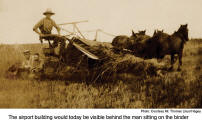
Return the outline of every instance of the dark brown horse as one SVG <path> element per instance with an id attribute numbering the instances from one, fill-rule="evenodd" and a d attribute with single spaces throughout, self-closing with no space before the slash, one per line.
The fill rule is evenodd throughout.
<path id="1" fill-rule="evenodd" d="M 136 41 L 140 41 L 145 39 L 149 37 L 148 35 L 145 35 L 146 30 L 142 31 L 137 32 L 139 33 L 134 33 L 134 31 L 132 31 L 132 35 L 129 37 L 125 35 L 116 36 L 112 41 L 112 45 L 116 48 L 120 50 L 125 49 L 127 49 L 131 50 L 133 45 L 133 43 L 134 45 Z"/>
<path id="2" fill-rule="evenodd" d="M 170 70 L 174 69 L 173 68 L 174 60 L 175 53 L 176 54 L 178 55 L 179 62 L 178 69 L 179 72 L 181 70 L 182 62 L 182 57 L 184 45 L 189 39 L 188 38 L 188 31 L 187 24 L 185 25 L 181 25 L 179 29 L 171 35 L 169 35 L 165 33 L 162 31 L 155 31 L 153 37 L 150 38 L 145 40 L 142 42 L 137 42 L 134 46 L 135 55 L 148 59 L 154 58 L 161 59 L 166 55 L 171 55 L 171 65 Z"/>
<path id="3" fill-rule="evenodd" d="M 150 38 L 150 36 L 146 35 L 146 30 L 142 31 L 138 31 L 138 33 L 134 33 L 133 29 L 132 31 L 132 34 L 130 38 L 132 40 L 140 41 Z"/>
<path id="4" fill-rule="evenodd" d="M 121 36 L 117 36 L 112 40 L 112 44 L 116 49 L 123 50 L 121 49 L 126 49 L 130 46 L 129 45 L 130 40 L 128 36 L 124 35 L 119 35 Z"/>
<path id="5" fill-rule="evenodd" d="M 179 63 L 178 67 L 178 71 L 182 70 L 181 69 L 182 63 L 182 59 L 184 44 L 189 40 L 188 35 L 188 30 L 187 26 L 188 26 L 186 23 L 185 25 L 181 25 L 180 28 L 171 35 L 169 35 L 165 33 L 160 33 L 159 36 L 157 32 L 157 39 L 159 43 L 158 43 L 159 45 L 157 53 L 158 57 L 158 58 L 162 58 L 167 54 L 169 54 L 171 57 L 171 65 L 170 69 L 172 70 L 173 69 L 174 61 L 174 57 L 176 53 L 178 56 Z"/>

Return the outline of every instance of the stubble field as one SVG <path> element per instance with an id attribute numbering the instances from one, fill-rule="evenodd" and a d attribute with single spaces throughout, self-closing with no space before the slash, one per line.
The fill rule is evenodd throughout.
<path id="1" fill-rule="evenodd" d="M 41 48 L 41 44 L 17 45 L 0 45 L 0 52 L 1 56 L 0 63 L 0 108 L 202 108 L 202 39 L 192 39 L 185 44 L 183 59 L 183 64 L 181 73 L 176 71 L 178 62 L 175 65 L 175 70 L 171 72 L 163 72 L 161 76 L 157 75 L 153 76 L 139 76 L 136 74 L 127 73 L 127 72 L 118 74 L 111 82 L 94 83 L 83 81 L 85 80 L 75 81 L 70 79 L 62 80 L 57 79 L 53 80 L 40 80 L 42 81 L 23 79 L 8 79 L 4 78 L 6 69 L 11 65 L 17 62 L 21 62 L 23 59 L 22 50 L 28 49 L 34 52 L 40 52 Z M 166 56 L 163 61 L 166 67 L 169 67 L 170 56 Z"/>

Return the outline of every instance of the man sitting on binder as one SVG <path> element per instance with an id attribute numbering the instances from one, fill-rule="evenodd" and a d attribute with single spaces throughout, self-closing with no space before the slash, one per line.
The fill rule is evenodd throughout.
<path id="1" fill-rule="evenodd" d="M 61 56 L 63 49 L 64 51 L 65 45 L 65 39 L 62 37 L 60 37 L 60 30 L 59 26 L 55 23 L 55 21 L 51 19 L 51 16 L 55 14 L 55 13 L 52 12 L 51 9 L 48 9 L 42 14 L 46 16 L 46 17 L 42 19 L 33 27 L 33 31 L 34 31 L 41 37 L 39 38 L 42 44 L 43 41 L 42 40 L 44 39 L 49 41 L 49 44 L 51 48 L 53 48 L 57 47 L 59 42 L 61 43 L 60 46 L 59 56 L 60 54 Z M 58 37 L 57 35 L 52 35 L 51 32 L 53 27 L 55 27 L 58 33 Z M 50 40 L 53 40 L 54 41 L 52 45 L 50 42 Z"/>

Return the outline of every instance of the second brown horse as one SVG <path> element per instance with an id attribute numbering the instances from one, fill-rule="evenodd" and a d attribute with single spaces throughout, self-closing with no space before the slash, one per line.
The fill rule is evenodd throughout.
<path id="1" fill-rule="evenodd" d="M 181 69 L 182 63 L 182 59 L 184 44 L 189 40 L 188 35 L 188 31 L 187 24 L 184 25 L 181 25 L 180 28 L 171 35 L 167 34 L 162 31 L 155 31 L 153 37 L 147 39 L 143 41 L 137 42 L 134 45 L 134 54 L 137 56 L 142 57 L 146 59 L 157 58 L 157 59 L 161 59 L 166 55 L 170 55 L 171 57 L 171 65 L 170 70 L 174 69 L 173 68 L 174 62 L 174 57 L 176 53 L 178 56 L 179 63 L 178 67 L 178 71 L 182 70 Z"/>

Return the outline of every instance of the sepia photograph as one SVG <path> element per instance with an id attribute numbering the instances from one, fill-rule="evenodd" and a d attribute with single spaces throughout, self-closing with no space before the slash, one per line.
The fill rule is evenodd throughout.
<path id="1" fill-rule="evenodd" d="M 0 53 L 1 57 L 0 62 L 0 108 L 69 108 L 136 108 L 140 109 L 155 108 L 181 108 L 185 109 L 190 108 L 202 108 L 202 13 L 201 0 L 196 0 L 192 1 L 188 0 L 0 0 Z"/>

